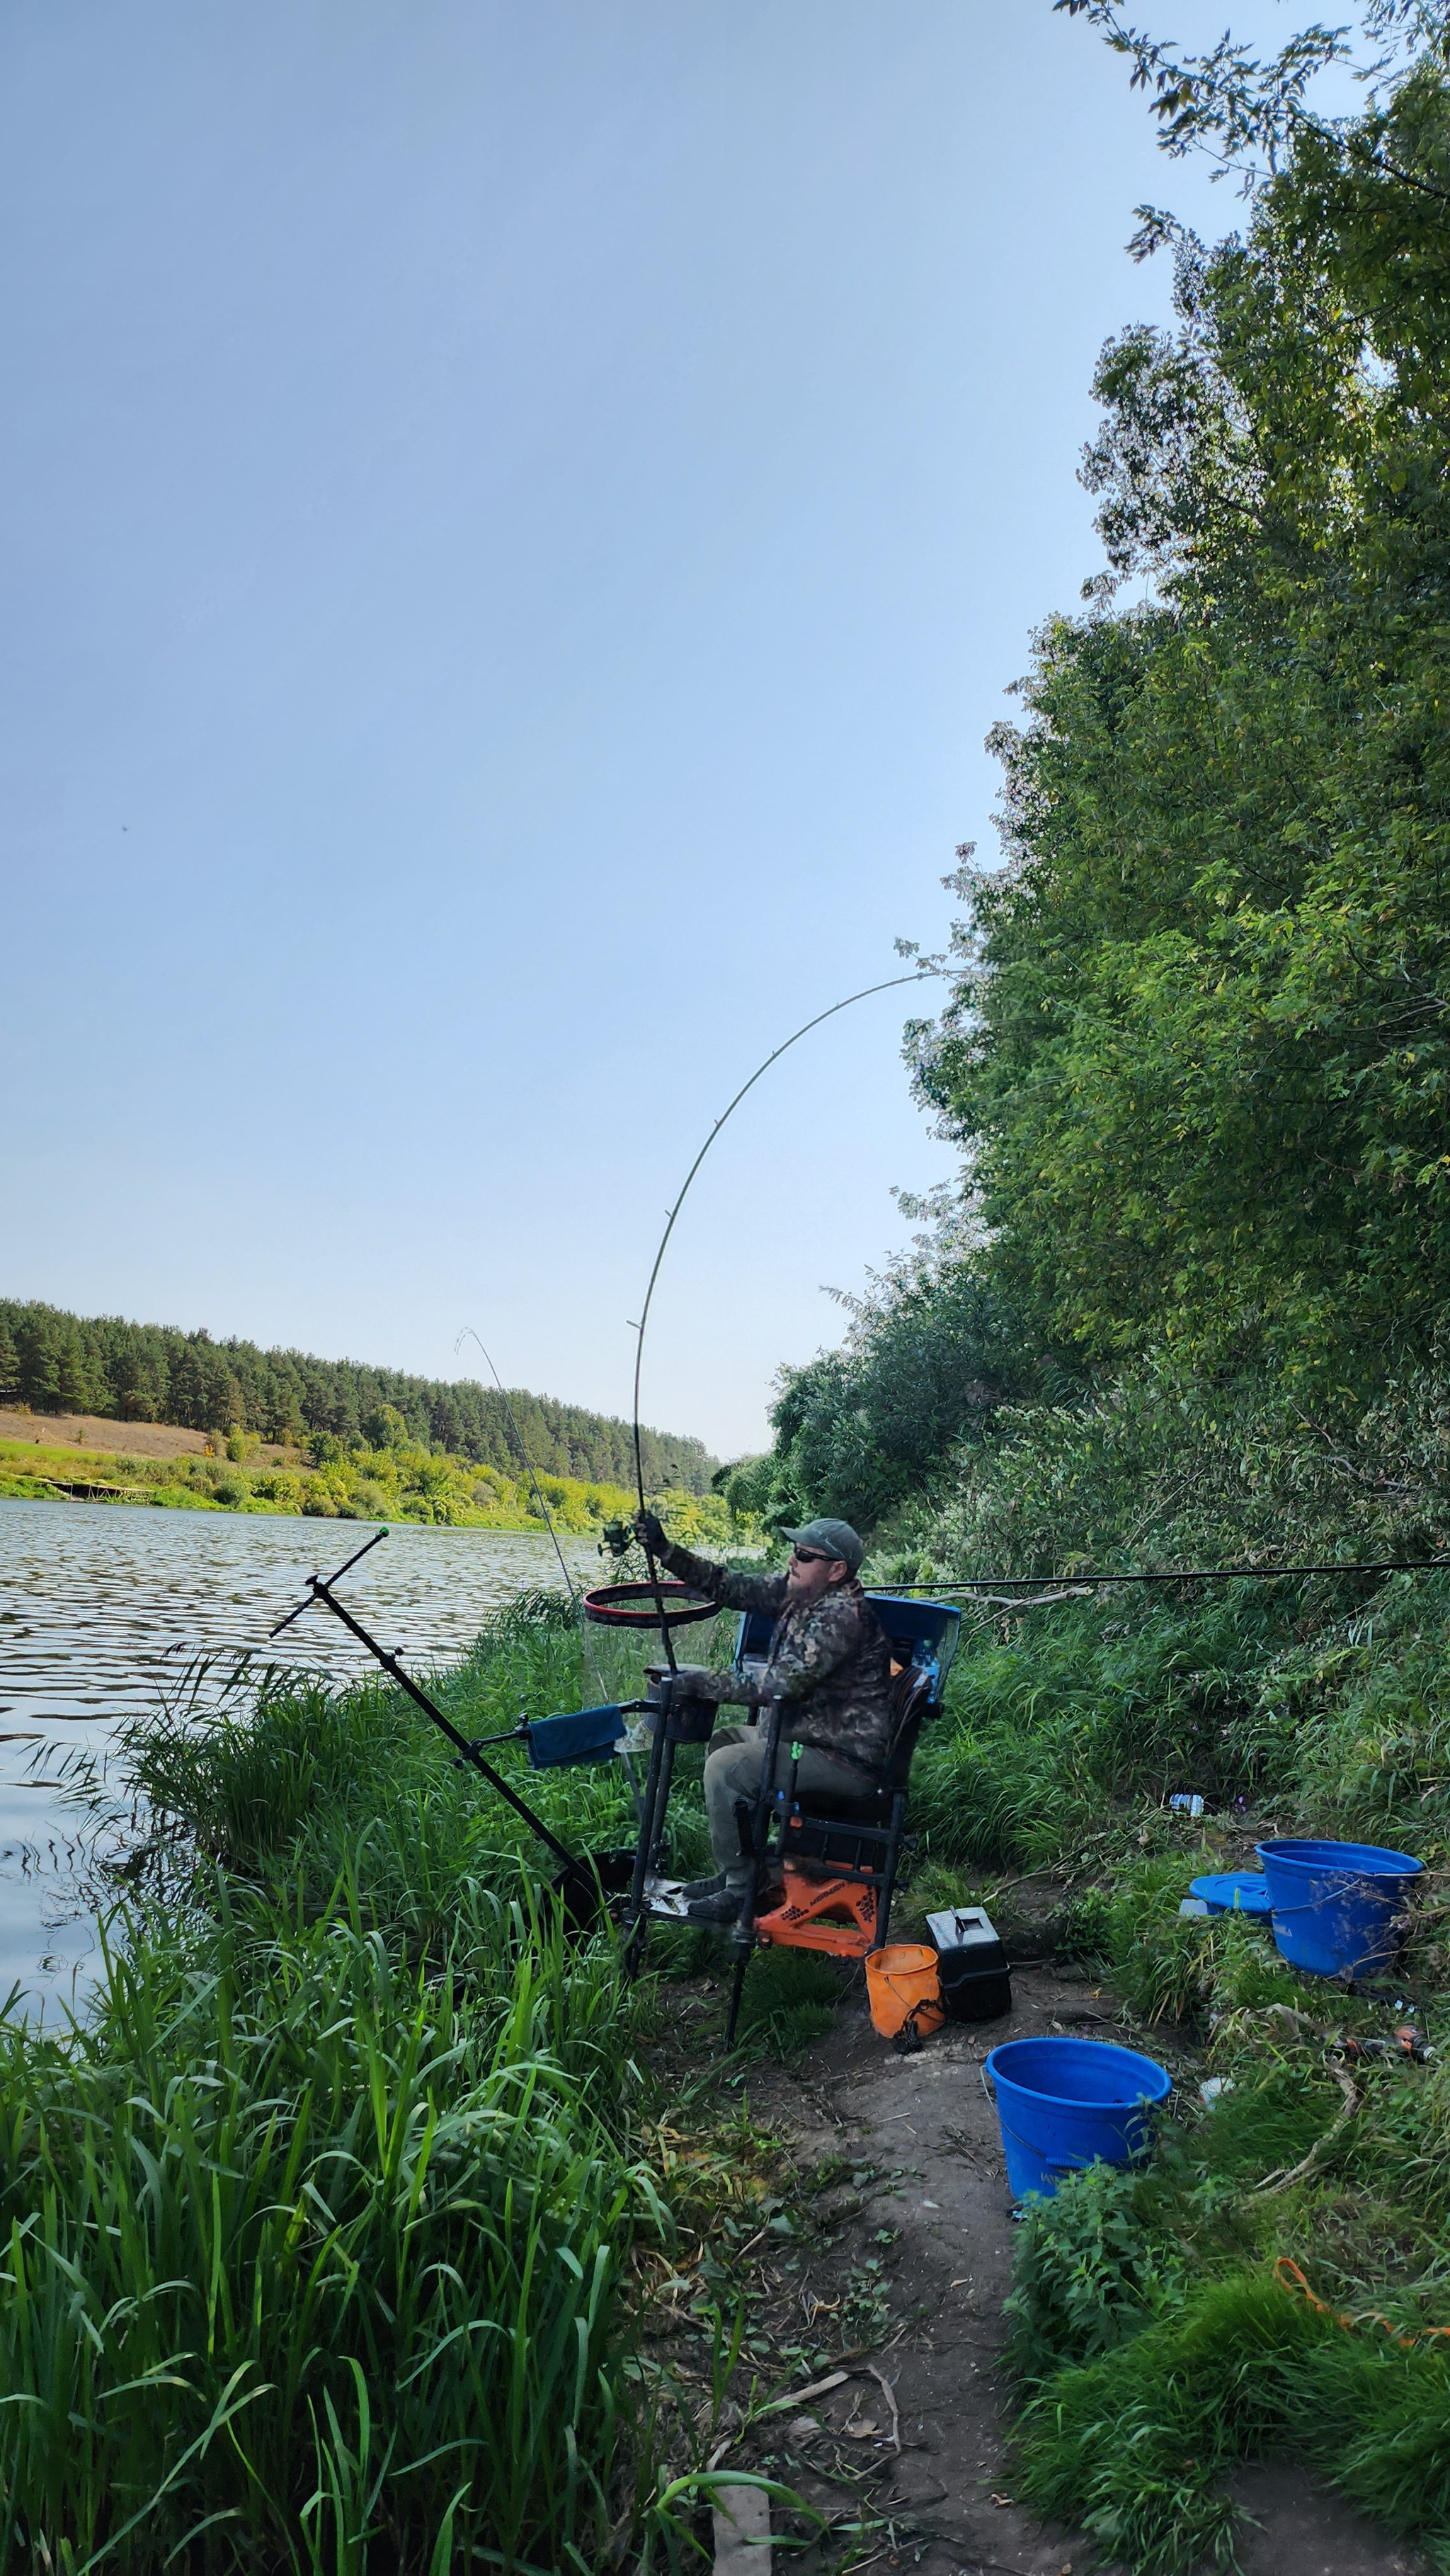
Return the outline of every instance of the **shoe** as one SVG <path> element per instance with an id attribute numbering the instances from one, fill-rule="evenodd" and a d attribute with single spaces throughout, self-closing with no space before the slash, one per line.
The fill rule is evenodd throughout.
<path id="1" fill-rule="evenodd" d="M 693 1880 L 684 1884 L 678 1893 L 688 1902 L 720 1893 L 726 1886 L 725 1872 L 719 1872 L 714 1875 Z"/>
<path id="2" fill-rule="evenodd" d="M 732 1925 L 738 1918 L 742 1909 L 743 1897 L 722 1883 L 718 1891 L 699 1897 L 687 1905 L 687 1920 L 692 1923 L 723 1928 Z"/>

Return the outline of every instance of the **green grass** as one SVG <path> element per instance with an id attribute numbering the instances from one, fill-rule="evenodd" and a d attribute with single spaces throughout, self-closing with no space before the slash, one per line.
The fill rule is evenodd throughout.
<path id="1" fill-rule="evenodd" d="M 1166 2131 L 1153 2165 L 1137 2173 L 1097 2168 L 1066 2183 L 1051 2202 L 1030 2205 L 1015 2246 L 1010 2355 L 1027 2399 L 1017 2430 L 1020 2492 L 1043 2513 L 1085 2525 L 1103 2551 L 1139 2576 L 1185 2576 L 1203 2558 L 1230 2559 L 1235 2535 L 1224 2475 L 1238 2460 L 1280 2453 L 1312 2462 L 1355 2503 L 1450 2562 L 1450 2368 L 1444 2343 L 1424 2330 L 1450 2318 L 1442 2248 L 1450 2194 L 1444 2144 L 1450 2071 L 1388 2068 L 1364 2078 L 1361 2114 L 1333 2168 L 1285 2194 L 1248 2198 L 1250 2187 L 1301 2158 L 1330 2128 L 1340 2097 L 1307 2048 L 1276 2057 L 1260 2031 L 1234 2051 L 1232 2087 L 1209 2117 L 1191 2114 Z M 1279 2252 L 1308 2269 L 1323 2308 L 1292 2293 L 1273 2273 Z M 1375 2196 L 1390 2181 L 1395 2207 Z"/>
<path id="2" fill-rule="evenodd" d="M 324 1903 L 352 1854 L 367 1846 L 360 1898 L 367 1920 L 406 1942 L 413 1956 L 491 1957 L 497 1938 L 497 1900 L 522 1896 L 556 1866 L 545 1848 L 475 1773 L 462 1768 L 446 1738 L 383 1678 L 334 1691 L 312 1674 L 249 1674 L 210 1707 L 183 1685 L 164 1712 L 126 1730 L 122 1753 L 127 1775 L 162 1814 L 229 1870 L 282 1892 L 301 1882 L 313 1904 Z M 562 1595 L 528 1595 L 489 1618 L 470 1657 L 431 1682 L 449 1717 L 469 1736 L 499 1734 L 518 1720 L 579 1704 L 582 1675 L 577 1624 Z M 632 1812 L 618 1763 L 535 1775 L 522 1749 L 503 1746 L 488 1756 L 570 1849 L 604 1848 L 633 1838 Z"/>
<path id="3" fill-rule="evenodd" d="M 97 2018 L 67 2047 L 0 2033 L 0 2211 L 7 2245 L 0 2322 L 0 2558 L 158 2569 L 182 2552 L 197 2566 L 359 2570 L 384 2549 L 399 2566 L 444 2569 L 480 2546 L 550 2566 L 589 2566 L 606 2511 L 618 2413 L 605 2353 L 618 2268 L 650 2188 L 609 2129 L 607 2071 L 618 2027 L 611 1960 L 571 1961 L 527 1924 L 497 1943 L 492 1977 L 407 1966 L 362 1924 L 355 1879 L 321 1913 L 242 1904 L 215 1873 L 193 1890 L 194 1915 L 134 1914 L 110 1963 Z"/>
<path id="4" fill-rule="evenodd" d="M 623 2365 L 621 2287 L 639 2229 L 667 2243 L 671 2222 L 637 2138 L 639 1990 L 624 1985 L 610 1935 L 569 1946 L 539 1892 L 540 1847 L 404 1700 L 380 1686 L 338 1691 L 276 1675 L 244 1681 L 207 1714 L 193 1694 L 129 1736 L 128 1752 L 154 1811 L 153 1880 L 114 1922 L 100 1994 L 84 2025 L 60 2039 L 0 2023 L 0 2564 L 51 2570 L 180 2568 L 203 2576 L 444 2576 L 469 2567 L 593 2571 L 612 2532 L 676 2557 L 697 2487 L 652 2499 L 652 2441 Z M 479 1733 L 577 1696 L 579 1642 L 560 1604 L 528 1600 L 490 1622 L 473 1656 L 439 1682 L 456 1720 Z M 528 1781 L 563 1837 L 582 1848 L 619 1839 L 626 1808 L 617 1765 Z"/>
<path id="5" fill-rule="evenodd" d="M 1311 2462 L 1351 2500 L 1450 2569 L 1450 2340 L 1398 2347 L 1373 2318 L 1387 2315 L 1408 2336 L 1450 2321 L 1450 2060 L 1356 2068 L 1357 2109 L 1341 2130 L 1340 2037 L 1386 2033 L 1418 1997 L 1421 2028 L 1450 2045 L 1450 1955 L 1435 1906 L 1383 1997 L 1293 1975 L 1264 1931 L 1239 1918 L 1182 1918 L 1178 1907 L 1196 1873 L 1247 1863 L 1264 1828 L 1394 1841 L 1442 1870 L 1450 1859 L 1447 1585 L 1435 1574 L 1390 1579 L 1366 1602 L 1359 1587 L 1229 1584 L 1211 1599 L 1104 1596 L 1025 1616 L 967 1642 L 951 1681 L 948 1709 L 918 1758 L 912 1818 L 926 1846 L 897 1921 L 906 1923 L 936 1894 L 977 1887 L 1010 1926 L 1024 1875 L 1034 1875 L 1038 1939 L 1100 1974 L 1128 2009 L 1127 2040 L 1182 2065 L 1184 2040 L 1196 2041 L 1228 2087 L 1208 2114 L 1187 2077 L 1147 2172 L 1087 2174 L 1029 2213 L 1015 2233 L 1009 2356 L 1022 2396 L 1015 2491 L 1042 2513 L 1088 2531 L 1105 2555 L 1137 2576 L 1174 2576 L 1233 2557 L 1236 2528 L 1225 2479 L 1236 2461 L 1275 2453 Z M 1272 2270 L 1277 2255 L 1291 2255 L 1347 2329 L 1287 2292 Z M 1174 1789 L 1204 1792 L 1209 1813 L 1192 1823 L 1166 1809 Z M 1259 2189 L 1323 2148 L 1302 2181 Z"/>

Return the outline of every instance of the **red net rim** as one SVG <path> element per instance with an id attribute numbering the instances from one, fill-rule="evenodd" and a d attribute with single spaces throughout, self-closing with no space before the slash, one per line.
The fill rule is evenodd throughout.
<path id="1" fill-rule="evenodd" d="M 688 1584 L 664 1581 L 657 1587 L 645 1582 L 629 1582 L 603 1586 L 585 1593 L 582 1606 L 585 1618 L 595 1623 L 619 1627 L 659 1630 L 662 1624 L 658 1600 L 665 1604 L 663 1625 L 672 1629 L 717 1616 L 717 1603 L 701 1600 Z"/>

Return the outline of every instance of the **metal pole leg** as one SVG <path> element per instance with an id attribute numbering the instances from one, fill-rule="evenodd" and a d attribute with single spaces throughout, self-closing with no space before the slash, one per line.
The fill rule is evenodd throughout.
<path id="1" fill-rule="evenodd" d="M 736 1962 L 725 2032 L 725 2049 L 733 2049 L 747 1970 L 755 1943 L 755 1927 L 762 1867 L 768 1836 L 770 1811 L 775 1792 L 775 1773 L 782 1719 L 782 1702 L 772 1703 L 752 1825 L 752 1871 L 735 1934 Z"/>
<path id="2" fill-rule="evenodd" d="M 733 2049 L 746 1975 L 750 1961 L 754 1941 L 750 1943 L 737 1943 L 737 1954 L 725 2031 L 725 2046 L 727 2053 Z"/>
<path id="3" fill-rule="evenodd" d="M 656 1819 L 662 1771 L 669 1782 L 666 1767 L 666 1715 L 662 1710 L 655 1725 L 631 1886 L 628 1935 L 624 1955 L 625 1972 L 633 1977 L 641 1961 L 648 1920 L 644 1903 L 644 1888 L 658 1839 Z"/>
<path id="4" fill-rule="evenodd" d="M 893 1797 L 889 1835 L 878 1898 L 878 1909 L 876 1929 L 876 1947 L 884 1947 L 888 1939 L 890 1914 L 894 1894 L 904 1827 L 906 1804 L 905 1794 L 899 1790 Z"/>

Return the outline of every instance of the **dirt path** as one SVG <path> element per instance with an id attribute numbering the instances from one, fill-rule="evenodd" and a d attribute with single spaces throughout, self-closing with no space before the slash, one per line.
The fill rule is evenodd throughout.
<path id="1" fill-rule="evenodd" d="M 865 2370 L 753 2436 L 735 2459 L 784 2478 L 837 2525 L 852 2519 L 877 2526 L 861 2544 L 872 2566 L 946 2576 L 1081 2576 L 1098 2562 L 1084 2536 L 1049 2528 L 1014 2501 L 1006 2450 L 1007 2410 L 997 2364 L 1003 2342 L 1002 2304 L 1010 2286 L 1012 2219 L 996 2122 L 979 2070 L 989 2049 L 1003 2039 L 1060 2031 L 1109 2036 L 1112 2005 L 1050 1966 L 1015 1967 L 1013 2017 L 978 2030 L 950 2025 L 916 2054 L 899 2057 L 873 2034 L 862 2003 L 843 2005 L 829 2038 L 801 2062 L 751 2076 L 751 2109 L 785 2128 L 811 2159 L 843 2159 L 862 2180 L 828 2195 L 822 2213 L 836 2220 L 829 2242 L 792 2290 L 808 2320 L 815 2302 L 843 2317 L 877 2318 L 871 2358 L 890 2384 L 890 2394 Z M 1245 2576 L 1417 2576 L 1424 2562 L 1348 2509 L 1307 2472 L 1276 2464 L 1243 2472 L 1236 2491 L 1261 2528 L 1245 2530 L 1240 2553 Z M 839 2539 L 825 2556 L 814 2548 L 788 2561 L 805 2576 L 839 2560 Z M 891 2443 L 893 2402 L 899 2418 L 900 2452 Z"/>

